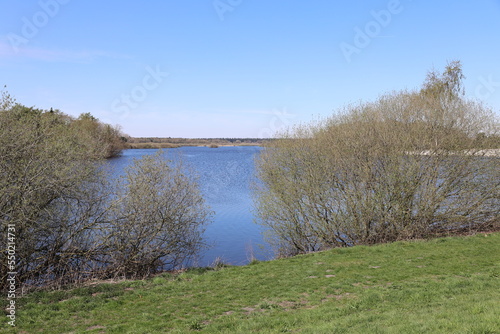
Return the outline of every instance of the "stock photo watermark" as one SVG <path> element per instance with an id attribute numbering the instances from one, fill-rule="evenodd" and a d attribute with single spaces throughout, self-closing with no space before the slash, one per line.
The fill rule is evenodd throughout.
<path id="1" fill-rule="evenodd" d="M 346 61 L 350 63 L 354 54 L 360 54 L 362 50 L 369 46 L 374 38 L 380 37 L 382 30 L 390 24 L 395 16 L 401 13 L 404 8 L 400 0 L 392 0 L 387 3 L 386 9 L 377 10 L 373 10 L 369 13 L 373 19 L 367 22 L 363 27 L 355 26 L 354 29 L 355 34 L 352 43 L 342 42 L 339 46 Z"/>
<path id="2" fill-rule="evenodd" d="M 242 4 L 243 0 L 213 0 L 212 4 L 220 20 L 223 21 L 226 14 L 226 13 L 234 11 L 235 8 Z"/>
<path id="3" fill-rule="evenodd" d="M 154 69 L 148 65 L 145 69 L 146 73 L 141 82 L 141 83 L 132 88 L 130 92 L 121 94 L 120 97 L 112 101 L 111 108 L 113 113 L 125 116 L 133 109 L 137 108 L 141 102 L 143 102 L 148 96 L 150 92 L 158 88 L 169 74 L 168 72 L 163 72 L 157 64 Z"/>
<path id="4" fill-rule="evenodd" d="M 15 224 L 7 224 L 7 233 L 5 237 L 7 238 L 7 269 L 8 269 L 6 281 L 7 283 L 7 306 L 5 309 L 8 320 L 8 324 L 14 327 L 16 320 L 16 279 L 17 275 L 16 268 L 16 233 Z"/>
<path id="5" fill-rule="evenodd" d="M 479 83 L 476 87 L 475 91 L 475 95 L 478 99 L 485 100 L 489 98 L 494 94 L 500 89 L 500 81 L 495 81 L 492 74 L 490 74 L 486 79 L 483 75 L 478 78 Z"/>
<path id="6" fill-rule="evenodd" d="M 272 112 L 272 116 L 267 127 L 261 129 L 258 135 L 259 138 L 271 138 L 275 136 L 280 131 L 284 130 L 289 127 L 292 123 L 292 119 L 296 117 L 296 115 L 287 112 L 285 107 L 282 111 L 276 110 Z"/>
<path id="7" fill-rule="evenodd" d="M 15 53 L 19 52 L 20 47 L 26 46 L 29 42 L 37 36 L 41 29 L 45 27 L 50 22 L 51 18 L 57 16 L 62 6 L 68 4 L 71 0 L 41 0 L 37 3 L 41 9 L 37 11 L 30 17 L 23 16 L 21 19 L 22 25 L 19 33 L 11 32 L 6 36 L 9 41 Z"/>

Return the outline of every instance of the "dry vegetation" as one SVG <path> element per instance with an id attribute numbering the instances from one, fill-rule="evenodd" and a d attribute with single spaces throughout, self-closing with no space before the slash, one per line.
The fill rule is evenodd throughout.
<path id="1" fill-rule="evenodd" d="M 465 99 L 461 88 L 462 73 L 459 61 L 449 64 L 442 75 L 430 72 L 422 90 L 397 92 L 385 95 L 374 102 L 349 106 L 323 122 L 296 127 L 282 134 L 281 139 L 270 143 L 256 165 L 261 182 L 256 185 L 256 201 L 260 223 L 269 231 L 269 239 L 283 255 L 302 253 L 333 247 L 343 247 L 425 237 L 439 233 L 486 228 L 498 228 L 500 200 L 500 172 L 498 157 L 488 156 L 486 148 L 498 148 L 498 122 L 491 111 L 479 102 Z"/>

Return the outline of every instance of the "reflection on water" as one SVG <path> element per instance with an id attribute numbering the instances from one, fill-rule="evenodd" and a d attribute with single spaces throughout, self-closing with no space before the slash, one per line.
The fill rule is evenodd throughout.
<path id="1" fill-rule="evenodd" d="M 234 265 L 242 265 L 248 263 L 252 256 L 260 260 L 265 260 L 273 257 L 268 247 L 264 242 L 261 235 L 261 227 L 253 222 L 254 218 L 250 187 L 251 180 L 253 176 L 255 155 L 260 152 L 261 147 L 250 146 L 246 147 L 221 147 L 217 148 L 197 147 L 186 147 L 164 150 L 166 155 L 170 159 L 176 159 L 179 155 L 198 174 L 201 190 L 211 210 L 215 212 L 213 223 L 207 226 L 204 239 L 213 247 L 202 253 L 198 265 L 205 266 L 212 264 L 216 258 L 221 258 L 224 262 Z M 158 150 L 150 149 L 124 150 L 123 156 L 108 161 L 115 175 L 122 173 L 124 168 L 136 158 L 146 155 L 155 154 Z"/>

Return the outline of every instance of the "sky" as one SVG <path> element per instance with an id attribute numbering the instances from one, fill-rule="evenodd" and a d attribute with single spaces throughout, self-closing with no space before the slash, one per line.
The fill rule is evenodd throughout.
<path id="1" fill-rule="evenodd" d="M 384 93 L 421 87 L 429 70 L 442 72 L 449 61 L 462 61 L 467 97 L 481 100 L 500 115 L 500 0 L 375 0 L 371 1 L 295 0 L 153 0 L 147 1 L 105 0 L 0 0 L 0 84 L 22 104 L 44 109 L 54 108 L 73 116 L 89 112 L 104 122 L 121 126 L 123 132 L 134 137 L 246 138 L 269 137 L 289 126 L 327 117 L 344 106 L 361 101 L 372 101 Z"/>

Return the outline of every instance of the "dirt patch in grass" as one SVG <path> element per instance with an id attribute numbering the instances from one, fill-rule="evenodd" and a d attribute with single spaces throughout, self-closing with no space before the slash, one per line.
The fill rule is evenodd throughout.
<path id="1" fill-rule="evenodd" d="M 104 326 L 99 325 L 95 325 L 90 327 L 89 327 L 85 330 L 90 331 L 100 329 L 106 329 L 106 327 Z"/>
<path id="2" fill-rule="evenodd" d="M 282 309 L 286 311 L 290 311 L 296 309 L 307 307 L 309 304 L 308 302 L 304 300 L 301 300 L 296 302 L 294 301 L 283 301 L 276 304 L 282 308 Z"/>
<path id="3" fill-rule="evenodd" d="M 247 315 L 249 315 L 256 311 L 256 308 L 252 307 L 245 307 L 241 309 L 246 312 L 244 313 Z"/>
<path id="4" fill-rule="evenodd" d="M 333 299 L 338 300 L 340 300 L 348 298 L 353 298 L 354 296 L 353 294 L 349 293 L 342 293 L 344 294 L 340 294 L 336 295 L 332 294 L 325 296 L 326 297 L 322 299 L 321 302 L 323 302 L 323 303 Z"/>

